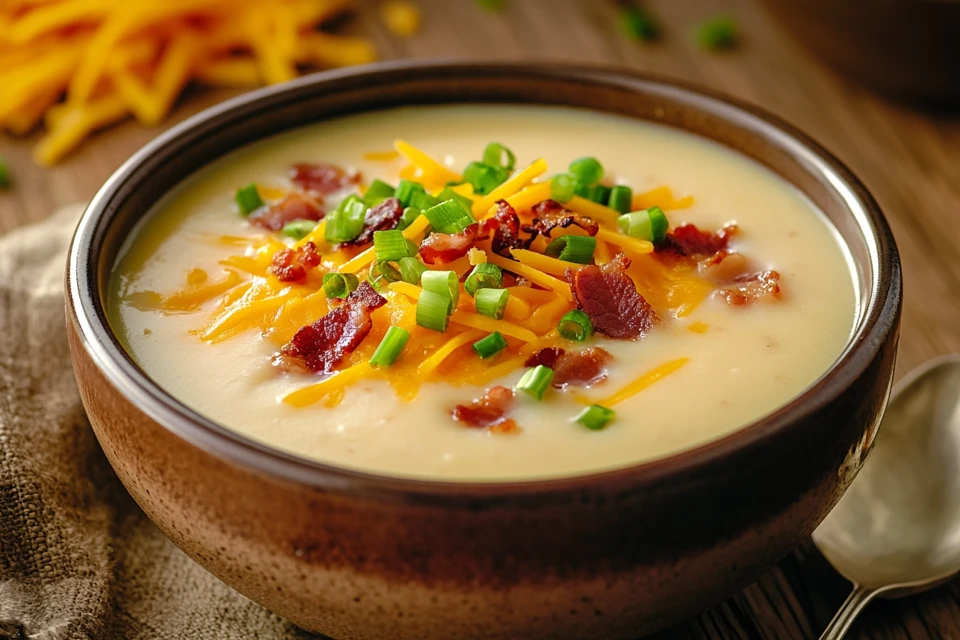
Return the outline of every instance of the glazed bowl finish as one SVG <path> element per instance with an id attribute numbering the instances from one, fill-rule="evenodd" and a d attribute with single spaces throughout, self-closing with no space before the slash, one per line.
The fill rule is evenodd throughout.
<path id="1" fill-rule="evenodd" d="M 899 261 L 891 233 L 872 197 L 847 169 L 808 138 L 766 114 L 674 83 L 612 69 L 545 65 L 438 63 L 403 63 L 326 73 L 249 94 L 206 111 L 156 139 L 127 162 L 102 188 L 84 213 L 71 248 L 67 278 L 68 331 L 82 399 L 106 456 L 137 503 L 175 543 L 226 583 L 300 626 L 338 638 L 627 638 L 663 626 L 723 599 L 768 569 L 815 528 L 857 473 L 875 433 L 891 384 L 898 335 L 901 289 Z M 860 301 L 854 337 L 835 365 L 805 393 L 768 416 L 724 438 L 661 460 L 609 472 L 552 480 L 506 483 L 464 483 L 398 479 L 337 468 L 269 449 L 200 416 L 160 389 L 126 354 L 109 327 L 104 311 L 106 286 L 120 243 L 159 195 L 208 162 L 248 142 L 304 124 L 349 113 L 401 105 L 453 102 L 505 102 L 573 105 L 666 124 L 710 138 L 756 159 L 805 192 L 833 221 L 854 259 Z"/>

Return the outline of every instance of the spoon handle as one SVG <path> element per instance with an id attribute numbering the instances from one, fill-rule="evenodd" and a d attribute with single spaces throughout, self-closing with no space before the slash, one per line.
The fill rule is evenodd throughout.
<path id="1" fill-rule="evenodd" d="M 861 610 L 877 595 L 878 591 L 874 589 L 870 589 L 854 584 L 854 588 L 841 606 L 820 637 L 820 640 L 841 640 L 844 636 Z"/>

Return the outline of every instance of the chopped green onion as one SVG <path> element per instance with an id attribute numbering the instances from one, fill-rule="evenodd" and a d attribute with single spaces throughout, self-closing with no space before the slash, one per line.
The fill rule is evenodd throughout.
<path id="1" fill-rule="evenodd" d="M 370 185 L 364 194 L 363 198 L 369 207 L 373 207 L 388 198 L 394 197 L 396 191 L 394 187 L 376 178 Z"/>
<path id="2" fill-rule="evenodd" d="M 565 261 L 580 264 L 591 264 L 596 246 L 596 237 L 590 236 L 563 235 L 558 237 L 549 243 L 545 251 L 546 255 Z"/>
<path id="3" fill-rule="evenodd" d="M 701 48 L 709 50 L 729 49 L 736 46 L 738 38 L 738 29 L 735 21 L 727 16 L 720 16 L 708 20 L 700 24 L 696 30 L 696 39 Z"/>
<path id="4" fill-rule="evenodd" d="M 653 41 L 659 38 L 660 32 L 659 26 L 650 14 L 642 8 L 635 5 L 622 6 L 619 12 L 619 20 L 621 29 L 627 37 L 635 40 L 648 42 Z"/>
<path id="5" fill-rule="evenodd" d="M 281 231 L 282 234 L 295 240 L 299 240 L 308 235 L 315 228 L 317 223 L 315 221 L 302 219 L 297 219 L 285 224 Z"/>
<path id="6" fill-rule="evenodd" d="M 585 408 L 576 416 L 576 421 L 587 428 L 593 430 L 601 430 L 610 422 L 615 418 L 615 412 L 611 409 L 595 404 Z"/>
<path id="7" fill-rule="evenodd" d="M 668 227 L 668 222 L 665 215 L 659 207 L 651 207 L 650 209 L 633 212 L 619 216 L 618 221 L 618 227 L 624 234 L 649 241 L 659 245 L 665 237 Z"/>
<path id="8" fill-rule="evenodd" d="M 422 275 L 428 268 L 419 260 L 415 257 L 405 257 L 400 259 L 399 263 L 399 269 L 402 280 L 414 285 L 419 284 Z"/>
<path id="9" fill-rule="evenodd" d="M 328 273 L 323 276 L 322 284 L 325 292 L 328 298 L 346 298 L 349 294 L 357 289 L 359 281 L 356 275 L 348 273 Z"/>
<path id="10" fill-rule="evenodd" d="M 516 158 L 510 149 L 499 143 L 491 142 L 485 148 L 482 157 L 483 164 L 504 169 L 509 173 L 513 170 L 516 162 Z M 503 162 L 503 155 L 506 154 L 506 162 Z"/>
<path id="11" fill-rule="evenodd" d="M 653 243 L 657 245 L 661 244 L 665 238 L 669 227 L 669 223 L 663 211 L 659 207 L 655 206 L 647 210 L 651 220 L 653 236 Z"/>
<path id="12" fill-rule="evenodd" d="M 356 195 L 350 195 L 342 201 L 338 208 L 326 216 L 325 237 L 328 243 L 335 244 L 355 239 L 363 230 L 366 212 L 368 208 L 365 202 Z"/>
<path id="13" fill-rule="evenodd" d="M 515 391 L 522 391 L 530 395 L 536 399 L 541 400 L 545 392 L 550 385 L 554 377 L 554 371 L 550 368 L 543 365 L 539 365 L 527 370 L 523 375 L 515 387 Z"/>
<path id="14" fill-rule="evenodd" d="M 476 291 L 475 302 L 476 309 L 479 314 L 493 318 L 498 320 L 503 318 L 504 313 L 509 296 L 509 291 L 506 289 L 483 288 Z"/>
<path id="15" fill-rule="evenodd" d="M 495 355 L 507 347 L 508 343 L 500 333 L 495 331 L 484 338 L 472 344 L 474 350 L 481 359 L 486 359 Z"/>
<path id="16" fill-rule="evenodd" d="M 575 194 L 592 201 L 604 205 L 608 202 L 612 188 L 599 184 L 588 185 L 582 184 L 578 184 L 575 189 Z"/>
<path id="17" fill-rule="evenodd" d="M 377 262 L 381 263 L 386 262 L 399 262 L 402 258 L 414 255 L 416 251 L 411 252 L 407 241 L 402 232 L 395 229 L 391 230 L 374 231 L 373 236 L 373 244 Z"/>
<path id="18" fill-rule="evenodd" d="M 6 161 L 4 157 L 0 155 L 0 189 L 4 189 L 10 187 L 10 178 L 8 166 Z"/>
<path id="19" fill-rule="evenodd" d="M 418 325 L 438 332 L 445 332 L 449 323 L 449 316 L 451 305 L 449 296 L 442 295 L 426 289 L 421 292 L 417 303 L 416 314 L 416 321 Z"/>
<path id="20" fill-rule="evenodd" d="M 402 274 L 393 262 L 385 261 L 375 263 L 371 269 L 371 273 L 377 274 L 379 278 L 389 283 L 396 282 L 402 280 Z"/>
<path id="21" fill-rule="evenodd" d="M 564 338 L 574 341 L 584 341 L 590 337 L 593 333 L 593 328 L 592 323 L 588 315 L 583 311 L 579 309 L 574 309 L 564 315 L 558 323 L 558 332 Z"/>
<path id="22" fill-rule="evenodd" d="M 468 211 L 472 209 L 472 200 L 456 192 L 448 186 L 443 189 L 438 195 L 439 201 L 453 200 L 457 201 L 464 209 Z"/>
<path id="23" fill-rule="evenodd" d="M 463 206 L 455 200 L 451 199 L 440 203 L 423 211 L 423 214 L 427 217 L 435 231 L 446 234 L 460 233 L 475 221 Z"/>
<path id="24" fill-rule="evenodd" d="M 576 193 L 577 181 L 575 177 L 569 174 L 558 174 L 552 178 L 550 182 L 551 196 L 553 200 L 563 203 L 569 201 Z"/>
<path id="25" fill-rule="evenodd" d="M 406 344 L 411 334 L 401 327 L 394 326 L 390 326 L 374 353 L 369 361 L 371 365 L 378 366 L 389 367 L 396 361 Z"/>
<path id="26" fill-rule="evenodd" d="M 478 4 L 482 9 L 493 11 L 502 9 L 505 3 L 505 0 L 475 0 L 476 4 Z"/>
<path id="27" fill-rule="evenodd" d="M 501 287 L 503 279 L 502 274 L 502 270 L 497 266 L 490 263 L 482 263 L 475 266 L 465 282 L 464 287 L 469 296 L 474 296 L 478 289 L 488 288 L 497 289 Z"/>
<path id="28" fill-rule="evenodd" d="M 604 177 L 604 171 L 602 166 L 599 161 L 592 157 L 582 157 L 571 162 L 569 166 L 569 170 L 582 184 L 591 185 L 598 183 Z"/>
<path id="29" fill-rule="evenodd" d="M 403 206 L 406 207 L 411 206 L 411 200 L 415 193 L 424 193 L 425 189 L 421 183 L 414 181 L 405 179 L 401 179 L 395 191 L 395 195 Z"/>
<path id="30" fill-rule="evenodd" d="M 401 231 L 405 229 L 422 213 L 421 210 L 413 207 L 406 207 L 403 212 L 396 229 Z"/>
<path id="31" fill-rule="evenodd" d="M 508 178 L 508 173 L 505 169 L 478 162 L 471 162 L 464 168 L 463 175 L 463 181 L 472 185 L 476 194 L 485 195 L 504 182 Z"/>
<path id="32" fill-rule="evenodd" d="M 632 204 L 632 190 L 629 186 L 617 185 L 612 188 L 606 205 L 622 214 L 627 213 L 631 210 Z"/>
<path id="33" fill-rule="evenodd" d="M 459 297 L 459 280 L 455 271 L 439 271 L 427 270 L 421 276 L 421 285 L 424 291 L 429 291 L 446 297 L 450 303 L 450 312 L 456 308 Z"/>
<path id="34" fill-rule="evenodd" d="M 434 206 L 441 201 L 437 198 L 432 196 L 424 191 L 418 191 L 413 194 L 409 203 L 409 206 L 424 210 Z"/>
<path id="35" fill-rule="evenodd" d="M 236 202 L 242 215 L 246 216 L 265 204 L 259 194 L 255 184 L 250 184 L 237 190 L 235 197 Z"/>

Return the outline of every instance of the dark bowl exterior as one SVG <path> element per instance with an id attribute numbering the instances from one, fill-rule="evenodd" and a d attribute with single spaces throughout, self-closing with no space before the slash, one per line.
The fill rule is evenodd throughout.
<path id="1" fill-rule="evenodd" d="M 824 151 L 782 123 L 717 98 L 646 77 L 595 68 L 452 63 L 389 65 L 358 73 L 328 73 L 230 102 L 178 127 L 134 157 L 106 185 L 88 209 L 74 240 L 68 274 L 68 329 L 81 396 L 107 457 L 138 504 L 176 544 L 229 585 L 302 627 L 338 638 L 629 638 L 678 620 L 730 595 L 773 565 L 817 526 L 856 474 L 875 434 L 892 381 L 900 312 L 900 271 L 893 239 L 876 205 L 856 179 Z M 577 105 L 662 122 L 721 141 L 766 164 L 805 191 L 833 220 L 855 259 L 863 299 L 855 339 L 837 364 L 806 393 L 771 415 L 727 437 L 673 457 L 621 470 L 557 480 L 487 484 L 449 483 L 396 479 L 339 469 L 269 450 L 193 413 L 154 385 L 121 350 L 102 313 L 104 287 L 119 241 L 157 193 L 242 140 L 251 140 L 306 122 L 358 110 L 405 104 L 467 101 L 532 102 Z"/>

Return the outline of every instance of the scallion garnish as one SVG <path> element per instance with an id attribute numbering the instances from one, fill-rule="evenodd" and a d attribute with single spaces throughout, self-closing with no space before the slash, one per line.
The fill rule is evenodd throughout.
<path id="1" fill-rule="evenodd" d="M 422 210 L 424 210 L 434 206 L 441 201 L 437 198 L 423 191 L 415 191 L 413 194 L 409 203 L 409 206 Z"/>
<path id="2" fill-rule="evenodd" d="M 501 287 L 503 279 L 502 274 L 502 270 L 497 266 L 490 263 L 482 263 L 475 266 L 466 280 L 464 284 L 465 291 L 471 296 L 475 295 L 479 289 L 488 288 L 497 289 Z"/>
<path id="3" fill-rule="evenodd" d="M 591 264 L 596 246 L 596 237 L 590 236 L 563 235 L 556 238 L 547 246 L 545 251 L 546 255 L 565 261 L 581 264 Z"/>
<path id="4" fill-rule="evenodd" d="M 416 311 L 416 321 L 418 325 L 438 332 L 445 332 L 449 323 L 449 315 L 451 308 L 450 297 L 424 289 L 418 299 Z"/>
<path id="5" fill-rule="evenodd" d="M 368 208 L 365 202 L 356 195 L 350 195 L 342 201 L 334 211 L 326 216 L 325 237 L 326 241 L 332 244 L 350 241 L 356 238 L 363 230 L 365 215 Z"/>
<path id="6" fill-rule="evenodd" d="M 402 232 L 395 229 L 391 230 L 374 231 L 373 236 L 373 244 L 377 262 L 381 263 L 388 262 L 398 262 L 403 258 L 408 257 L 412 255 L 407 241 Z"/>
<path id="7" fill-rule="evenodd" d="M 612 188 L 606 205 L 622 214 L 627 213 L 632 209 L 632 190 L 629 186 L 617 185 Z"/>
<path id="8" fill-rule="evenodd" d="M 571 162 L 569 166 L 569 170 L 583 185 L 593 185 L 599 182 L 604 176 L 604 169 L 597 159 L 592 157 L 582 157 Z"/>
<path id="9" fill-rule="evenodd" d="M 569 201 L 576 193 L 577 181 L 575 177 L 569 174 L 558 174 L 552 178 L 550 182 L 551 196 L 553 200 L 563 203 Z"/>
<path id="10" fill-rule="evenodd" d="M 407 228 L 421 214 L 421 210 L 413 207 L 406 207 L 403 211 L 402 215 L 397 225 L 396 229 L 401 231 Z"/>
<path id="11" fill-rule="evenodd" d="M 514 170 L 516 159 L 513 153 L 510 149 L 499 143 L 491 142 L 485 148 L 482 156 L 482 160 L 484 164 L 505 169 L 508 173 Z M 505 153 L 506 161 L 502 160 Z"/>
<path id="12" fill-rule="evenodd" d="M 651 207 L 650 209 L 633 212 L 618 216 L 618 227 L 624 234 L 649 241 L 658 244 L 662 242 L 668 229 L 668 222 L 665 215 L 659 207 Z"/>
<path id="13" fill-rule="evenodd" d="M 250 184 L 237 190 L 235 197 L 236 202 L 242 215 L 247 216 L 254 211 L 264 205 L 264 203 L 259 194 L 255 184 Z"/>
<path id="14" fill-rule="evenodd" d="M 576 421 L 587 428 L 593 430 L 601 430 L 610 422 L 615 418 L 615 412 L 611 409 L 595 404 L 583 409 L 576 417 Z"/>
<path id="15" fill-rule="evenodd" d="M 472 206 L 472 200 L 456 192 L 448 186 L 443 189 L 437 196 L 441 202 L 452 199 L 456 201 L 466 210 L 471 210 Z"/>
<path id="16" fill-rule="evenodd" d="M 403 206 L 407 207 L 411 206 L 411 199 L 415 193 L 421 193 L 425 192 L 424 187 L 418 182 L 405 179 L 401 179 L 396 189 L 394 194 Z"/>
<path id="17" fill-rule="evenodd" d="M 297 219 L 285 224 L 281 231 L 282 234 L 295 240 L 299 240 L 306 236 L 315 228 L 317 223 L 315 221 L 302 219 Z"/>
<path id="18" fill-rule="evenodd" d="M 435 231 L 446 234 L 454 234 L 462 232 L 465 228 L 475 222 L 471 215 L 457 200 L 449 199 L 423 211 Z"/>
<path id="19" fill-rule="evenodd" d="M 403 257 L 398 263 L 400 275 L 402 280 L 415 285 L 419 284 L 422 274 L 428 269 L 417 257 Z"/>
<path id="20" fill-rule="evenodd" d="M 382 201 L 395 195 L 395 188 L 387 183 L 376 178 L 370 185 L 364 194 L 363 198 L 369 207 L 374 207 Z"/>
<path id="21" fill-rule="evenodd" d="M 323 276 L 322 284 L 324 291 L 328 298 L 345 298 L 358 287 L 359 281 L 356 275 L 349 273 L 328 273 Z"/>
<path id="22" fill-rule="evenodd" d="M 536 399 L 541 400 L 545 392 L 550 385 L 554 377 L 554 371 L 550 368 L 543 365 L 539 365 L 527 370 L 520 379 L 515 388 L 516 391 L 522 391 L 530 395 Z"/>
<path id="23" fill-rule="evenodd" d="M 7 189 L 10 185 L 10 176 L 9 171 L 6 160 L 3 156 L 0 156 L 0 189 Z"/>
<path id="24" fill-rule="evenodd" d="M 508 173 L 505 169 L 478 162 L 469 162 L 462 173 L 463 181 L 472 185 L 476 194 L 483 195 L 487 194 L 506 180 Z"/>
<path id="25" fill-rule="evenodd" d="M 482 288 L 476 291 L 475 302 L 476 309 L 479 314 L 493 318 L 498 320 L 503 318 L 504 313 L 509 296 L 509 291 L 505 289 Z"/>
<path id="26" fill-rule="evenodd" d="M 621 29 L 627 37 L 639 41 L 654 41 L 659 37 L 660 31 L 656 22 L 649 13 L 640 7 L 635 5 L 622 6 L 619 12 L 619 21 Z"/>
<path id="27" fill-rule="evenodd" d="M 495 355 L 507 347 L 508 343 L 500 333 L 495 331 L 484 338 L 474 343 L 472 347 L 481 359 L 486 359 Z"/>
<path id="28" fill-rule="evenodd" d="M 449 313 L 456 308 L 459 297 L 459 280 L 455 271 L 439 271 L 427 270 L 421 276 L 421 285 L 424 290 L 446 297 L 450 304 L 450 308 Z"/>
<path id="29" fill-rule="evenodd" d="M 737 45 L 738 31 L 736 23 L 733 19 L 727 16 L 719 16 L 701 23 L 696 29 L 696 38 L 699 45 L 703 48 L 709 50 L 729 49 Z"/>
<path id="30" fill-rule="evenodd" d="M 591 195 L 589 199 L 599 204 L 606 204 L 609 200 L 612 191 L 611 187 L 602 184 L 598 184 L 593 186 Z"/>
<path id="31" fill-rule="evenodd" d="M 388 367 L 396 361 L 406 344 L 411 334 L 401 327 L 394 326 L 390 326 L 371 358 L 370 365 Z"/>
<path id="32" fill-rule="evenodd" d="M 558 332 L 564 338 L 574 341 L 584 341 L 590 337 L 593 333 L 593 328 L 592 323 L 588 315 L 583 311 L 579 309 L 574 309 L 564 315 L 560 320 L 558 324 Z"/>

